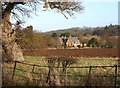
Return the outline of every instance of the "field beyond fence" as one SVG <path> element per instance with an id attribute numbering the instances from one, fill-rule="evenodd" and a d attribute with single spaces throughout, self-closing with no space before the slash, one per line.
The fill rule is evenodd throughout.
<path id="1" fill-rule="evenodd" d="M 100 60 L 102 59 L 102 64 L 104 65 L 96 64 L 95 62 L 98 62 L 97 60 L 94 62 L 91 62 L 91 64 L 88 64 L 88 58 L 86 62 L 87 63 L 80 61 L 76 60 L 76 62 L 72 63 L 68 63 L 68 61 L 64 60 L 62 60 L 66 58 L 62 58 L 61 61 L 59 60 L 59 61 L 53 58 L 56 58 L 56 57 L 49 57 L 49 59 L 47 57 L 47 61 L 44 57 L 36 59 L 37 57 L 30 59 L 32 57 L 29 57 L 25 62 L 21 62 L 17 61 L 14 62 L 9 65 L 5 63 L 4 62 L 3 71 L 3 79 L 4 77 L 3 85 L 22 86 L 20 85 L 35 86 L 74 86 L 116 86 L 120 86 L 120 67 L 114 59 L 106 60 L 105 59 L 105 58 L 98 58 L 99 61 L 100 63 L 101 62 Z M 54 60 L 48 60 L 51 58 L 52 59 Z M 87 58 L 83 58 L 83 60 L 85 59 Z M 60 61 L 60 63 L 58 62 Z M 81 62 L 81 66 L 80 64 Z M 63 63 L 64 62 L 66 63 Z M 110 64 L 107 64 L 108 63 Z M 68 65 L 65 65 L 66 64 Z M 78 64 L 80 65 L 77 65 Z M 86 65 L 87 64 L 89 65 Z M 6 78 L 7 77 L 9 78 Z"/>

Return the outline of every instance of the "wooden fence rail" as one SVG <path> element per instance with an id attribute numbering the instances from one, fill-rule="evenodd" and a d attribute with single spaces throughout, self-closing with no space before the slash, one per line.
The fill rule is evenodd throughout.
<path id="1" fill-rule="evenodd" d="M 90 81 L 91 77 L 91 72 L 93 68 L 107 68 L 108 67 L 115 68 L 114 71 L 114 76 L 113 74 L 114 80 L 114 85 L 116 88 L 117 82 L 117 77 L 120 77 L 120 75 L 116 72 L 118 72 L 118 67 L 120 67 L 120 65 L 115 65 L 111 66 L 83 66 L 69 67 L 66 68 L 89 68 L 89 70 L 86 84 L 89 86 L 91 85 Z M 19 70 L 15 67 L 17 67 L 17 63 L 24 64 L 25 65 L 32 66 L 31 72 L 33 73 L 31 74 L 36 74 L 34 73 L 35 67 L 40 67 L 44 68 L 42 67 L 47 68 L 50 66 L 42 66 L 30 63 L 22 62 L 16 61 L 15 60 L 14 65 L 12 76 L 12 79 L 14 79 L 16 69 L 17 70 Z M 57 68 L 63 68 L 61 67 L 54 67 Z M 21 71 L 22 71 L 22 70 L 21 69 Z M 49 72 L 48 71 L 48 73 L 49 73 Z M 49 76 L 48 75 L 48 77 L 49 77 Z M 47 79 L 47 81 L 48 81 L 48 80 Z"/>

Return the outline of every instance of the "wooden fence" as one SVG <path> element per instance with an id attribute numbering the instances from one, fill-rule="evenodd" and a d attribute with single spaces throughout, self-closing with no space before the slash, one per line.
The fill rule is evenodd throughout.
<path id="1" fill-rule="evenodd" d="M 93 74 L 91 72 L 93 68 L 109 68 L 110 67 L 114 69 L 114 74 L 112 76 L 114 78 L 114 85 L 113 85 L 114 87 L 119 86 L 117 85 L 117 79 L 118 79 L 118 77 L 120 77 L 120 74 L 118 74 L 118 67 L 120 67 L 120 65 L 118 66 L 118 65 L 114 65 L 114 66 L 76 66 L 76 67 L 67 67 L 67 68 L 88 68 L 89 70 L 87 75 L 87 81 L 86 81 L 87 86 L 91 86 L 90 80 L 91 80 L 91 75 Z M 32 72 L 32 74 L 34 74 L 35 67 L 45 67 L 45 68 L 48 68 L 48 66 L 40 66 L 40 65 L 36 65 L 36 64 L 30 64 L 30 63 L 26 63 L 26 62 L 19 62 L 19 61 L 16 61 L 14 62 L 14 69 L 13 68 L 12 79 L 14 79 L 15 74 L 16 70 L 20 70 L 20 69 L 17 69 L 17 65 L 19 63 L 24 65 L 32 66 L 31 72 Z M 62 67 L 55 67 L 55 68 L 62 68 Z M 48 74 L 48 77 L 50 78 L 49 76 L 51 76 Z M 46 79 L 46 80 L 48 80 Z M 120 68 L 119 68 L 120 69 Z M 22 70 L 21 70 L 22 71 Z M 49 73 L 49 72 L 48 72 Z M 74 75 L 74 74 L 73 74 Z"/>

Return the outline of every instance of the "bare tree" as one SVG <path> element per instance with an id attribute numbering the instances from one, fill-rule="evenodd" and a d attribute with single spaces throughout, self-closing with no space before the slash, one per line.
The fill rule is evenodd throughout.
<path id="1" fill-rule="evenodd" d="M 15 31 L 13 30 L 12 29 L 12 25 L 10 21 L 11 14 L 17 21 L 21 22 L 22 21 L 20 16 L 22 15 L 24 17 L 30 17 L 30 13 L 37 10 L 37 6 L 43 4 L 43 8 L 45 8 L 44 12 L 45 11 L 49 8 L 51 9 L 55 9 L 54 10 L 61 13 L 68 19 L 69 18 L 65 15 L 66 13 L 70 15 L 70 16 L 74 15 L 74 12 L 77 12 L 82 10 L 83 8 L 81 4 L 81 2 L 69 1 L 59 0 L 61 1 L 57 0 L 53 1 L 47 0 L 9 0 L 5 1 L 5 0 L 2 2 L 2 11 L 1 9 L 2 13 L 2 21 L 1 25 L 2 29 L 2 45 L 3 49 L 5 56 L 4 54 L 3 60 L 5 60 L 5 57 L 7 61 L 11 61 L 15 59 L 15 56 L 17 56 L 16 58 L 24 59 L 19 57 L 23 57 L 22 52 L 20 48 L 17 44 L 16 41 Z M 19 53 L 21 54 L 18 54 Z"/>

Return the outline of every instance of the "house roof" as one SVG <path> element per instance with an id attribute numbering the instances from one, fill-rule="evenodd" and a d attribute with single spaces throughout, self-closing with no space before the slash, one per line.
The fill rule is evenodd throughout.
<path id="1" fill-rule="evenodd" d="M 78 43 L 78 37 L 71 37 L 71 39 L 74 43 Z"/>

